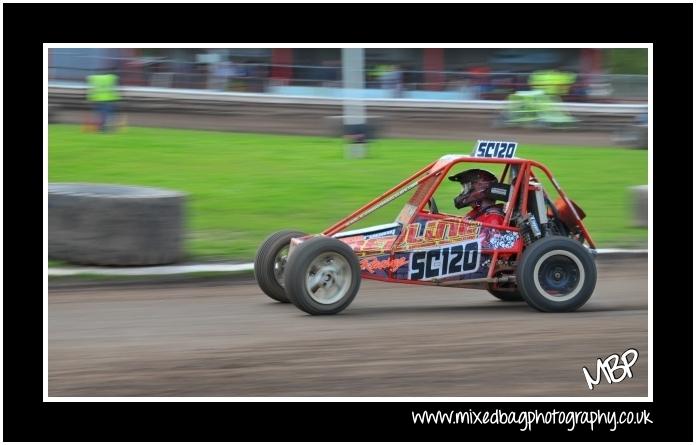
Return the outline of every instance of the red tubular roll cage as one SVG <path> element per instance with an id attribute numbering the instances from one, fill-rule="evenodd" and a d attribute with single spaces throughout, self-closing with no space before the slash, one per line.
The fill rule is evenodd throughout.
<path id="1" fill-rule="evenodd" d="M 516 203 L 522 185 L 526 184 L 525 190 L 529 190 L 529 184 L 531 180 L 537 180 L 530 168 L 535 167 L 541 170 L 545 174 L 560 196 L 571 210 L 576 219 L 577 227 L 590 248 L 595 248 L 595 244 L 570 200 L 546 166 L 538 162 L 530 160 L 517 158 L 507 159 L 473 157 L 464 155 L 447 155 L 419 170 L 395 186 L 323 231 L 321 235 L 332 236 L 365 217 L 374 211 L 384 206 L 415 187 L 419 187 L 416 196 L 422 196 L 418 201 L 407 205 L 415 205 L 415 211 L 411 212 L 407 220 L 400 221 L 405 225 L 410 224 L 423 209 L 439 187 L 448 172 L 454 165 L 466 162 L 477 163 L 506 164 L 500 181 L 503 182 L 511 166 L 519 166 L 509 203 Z M 528 193 L 522 193 L 520 211 L 524 217 L 528 214 Z M 510 220 L 515 209 L 514 204 L 507 206 L 504 222 L 505 228 L 509 228 Z M 392 256 L 396 247 L 404 235 L 403 231 L 394 243 L 390 252 Z M 498 252 L 494 252 L 491 264 L 496 264 Z M 495 267 L 491 267 L 489 271 L 489 279 L 493 275 Z M 427 180 L 434 177 L 437 179 L 428 183 Z"/>

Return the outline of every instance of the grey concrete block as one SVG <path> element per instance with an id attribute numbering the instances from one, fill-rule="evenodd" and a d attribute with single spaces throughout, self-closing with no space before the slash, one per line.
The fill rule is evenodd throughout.
<path id="1" fill-rule="evenodd" d="M 55 105 L 50 105 L 49 103 L 47 111 L 47 120 L 49 124 L 52 123 L 57 123 L 57 115 L 58 107 Z"/>
<path id="2" fill-rule="evenodd" d="M 181 260 L 183 256 L 185 206 L 185 195 L 179 192 L 153 188 L 102 184 L 79 184 L 55 183 L 49 184 L 48 197 L 48 257 L 79 264 L 126 266 L 167 264 Z"/>
<path id="3" fill-rule="evenodd" d="M 648 125 L 639 125 L 634 128 L 635 136 L 635 141 L 633 145 L 634 148 L 643 149 L 648 149 L 648 142 L 649 144 L 648 135 Z"/>
<path id="4" fill-rule="evenodd" d="M 642 185 L 640 186 L 635 186 L 630 188 L 631 196 L 632 222 L 634 226 L 641 227 L 648 227 L 648 185 Z"/>

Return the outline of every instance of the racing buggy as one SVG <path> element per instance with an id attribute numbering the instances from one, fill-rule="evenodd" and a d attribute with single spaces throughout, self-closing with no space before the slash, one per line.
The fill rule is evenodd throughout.
<path id="1" fill-rule="evenodd" d="M 519 127 L 553 129 L 572 129 L 576 127 L 577 119 L 560 109 L 560 99 L 548 95 L 539 89 L 529 91 L 518 91 L 508 96 L 506 108 L 496 117 L 492 124 L 493 128 L 512 127 Z"/>
<path id="2" fill-rule="evenodd" d="M 394 283 L 481 289 L 504 301 L 524 301 L 533 308 L 545 312 L 566 312 L 576 310 L 588 301 L 596 285 L 595 245 L 582 221 L 585 215 L 581 208 L 568 198 L 547 167 L 538 162 L 515 157 L 517 143 L 497 141 L 478 141 L 471 155 L 446 155 L 424 167 L 381 195 L 318 234 L 309 234 L 286 230 L 270 235 L 258 249 L 254 265 L 256 279 L 263 292 L 274 300 L 292 303 L 309 314 L 335 314 L 346 308 L 357 294 L 362 278 Z M 499 171 L 495 181 L 485 191 L 489 199 L 502 203 L 503 225 L 491 224 L 439 211 L 435 198 L 450 170 L 469 167 L 474 164 Z M 394 222 L 347 231 L 345 229 L 400 197 L 407 200 Z"/>

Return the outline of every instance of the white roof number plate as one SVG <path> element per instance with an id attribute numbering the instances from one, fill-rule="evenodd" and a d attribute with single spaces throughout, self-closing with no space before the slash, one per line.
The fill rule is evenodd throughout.
<path id="1" fill-rule="evenodd" d="M 479 140 L 476 145 L 473 155 L 474 157 L 489 158 L 496 158 L 509 159 L 515 156 L 516 149 L 518 144 L 516 142 L 498 141 Z"/>

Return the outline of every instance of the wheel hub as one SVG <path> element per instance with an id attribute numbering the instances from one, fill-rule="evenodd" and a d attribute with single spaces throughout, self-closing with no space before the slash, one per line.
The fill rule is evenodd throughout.
<path id="1" fill-rule="evenodd" d="M 282 286 L 284 286 L 284 276 L 285 268 L 287 263 L 287 259 L 289 251 L 289 246 L 286 246 L 277 253 L 274 259 L 274 267 L 273 271 L 276 281 Z"/>
<path id="2" fill-rule="evenodd" d="M 331 304 L 340 300 L 347 292 L 350 286 L 352 279 L 350 271 L 350 267 L 346 259 L 337 254 L 332 253 L 328 253 L 319 256 L 311 263 L 306 276 L 306 287 L 312 299 L 321 304 Z"/>
<path id="3" fill-rule="evenodd" d="M 547 254 L 540 261 L 536 268 L 536 273 L 539 287 L 541 292 L 552 299 L 562 301 L 577 293 L 577 289 L 583 280 L 579 266 L 574 259 L 566 255 L 561 255 L 554 251 L 555 254 Z"/>

